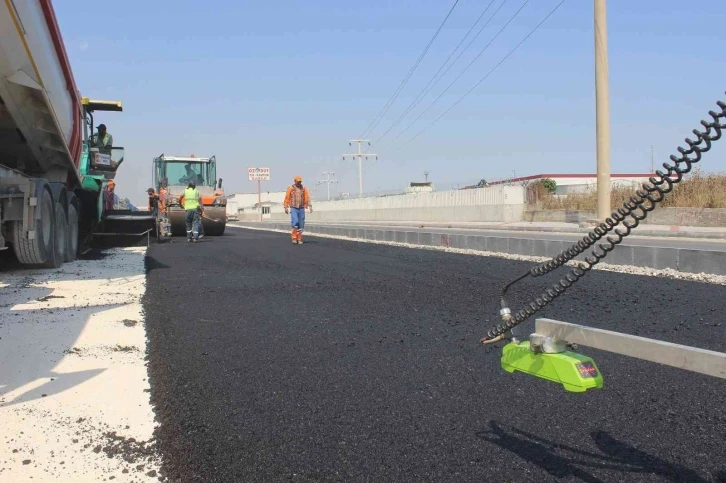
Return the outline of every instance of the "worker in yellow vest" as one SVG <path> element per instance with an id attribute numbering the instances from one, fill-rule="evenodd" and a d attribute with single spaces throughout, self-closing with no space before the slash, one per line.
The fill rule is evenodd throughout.
<path id="1" fill-rule="evenodd" d="M 184 194 L 184 208 L 186 212 L 186 222 L 187 242 L 197 242 L 199 238 L 199 226 L 201 222 L 201 197 L 199 191 L 197 190 L 195 180 L 190 180 Z"/>

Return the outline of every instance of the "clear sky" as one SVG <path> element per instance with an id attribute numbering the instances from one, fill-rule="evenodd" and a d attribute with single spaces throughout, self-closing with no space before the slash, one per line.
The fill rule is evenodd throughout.
<path id="1" fill-rule="evenodd" d="M 332 191 L 358 192 L 357 164 L 340 154 L 351 151 L 347 140 L 358 138 L 391 97 L 445 17 L 455 0 L 346 1 L 140 0 L 100 3 L 76 0 L 56 0 L 54 4 L 79 89 L 87 97 L 122 101 L 126 112 L 101 114 L 117 145 L 126 147 L 126 160 L 117 176 L 118 192 L 138 203 L 151 183 L 151 160 L 158 154 L 216 156 L 227 193 L 256 191 L 256 184 L 247 180 L 248 166 L 270 166 L 272 179 L 262 189 L 283 190 L 299 173 L 318 199 L 325 197 L 325 188 L 315 186 L 323 171 L 333 171 L 340 182 Z M 389 190 L 422 180 L 427 169 L 434 184 L 466 183 L 542 173 L 595 172 L 595 134 L 593 0 L 568 0 L 507 60 L 441 120 L 413 141 L 398 147 L 434 120 L 491 70 L 561 0 L 530 0 L 465 74 L 397 141 L 388 145 L 476 57 L 526 0 L 495 0 L 462 48 L 501 5 L 494 18 L 425 99 L 379 142 L 379 138 L 413 101 L 487 6 L 490 0 L 460 0 L 435 42 L 375 131 L 367 136 L 380 159 L 365 164 L 364 191 Z M 726 100 L 726 56 L 722 52 L 726 34 L 726 2 L 709 2 L 707 11 L 682 0 L 609 0 L 608 7 L 612 172 L 646 172 L 650 165 L 650 146 L 655 145 L 656 161 L 674 153 L 718 99 Z M 705 171 L 726 171 L 725 141 L 704 162 Z"/>

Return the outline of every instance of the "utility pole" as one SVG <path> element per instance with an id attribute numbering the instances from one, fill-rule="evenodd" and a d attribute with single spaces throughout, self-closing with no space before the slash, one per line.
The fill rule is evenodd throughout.
<path id="1" fill-rule="evenodd" d="M 652 144 L 650 147 L 651 159 L 651 163 L 650 172 L 651 174 L 654 173 L 654 147 Z"/>
<path id="2" fill-rule="evenodd" d="M 597 218 L 601 221 L 605 220 L 610 214 L 611 202 L 610 197 L 611 193 L 610 178 L 610 130 L 608 68 L 607 28 L 606 9 L 606 0 L 594 0 L 595 67 L 596 87 L 596 134 L 597 156 Z"/>
<path id="3" fill-rule="evenodd" d="M 362 195 L 363 193 L 362 166 L 362 160 L 364 156 L 367 161 L 368 157 L 373 157 L 374 155 L 377 160 L 378 155 L 373 153 L 362 153 L 361 148 L 361 143 L 365 143 L 367 142 L 370 147 L 370 140 L 349 140 L 349 146 L 352 146 L 352 143 L 357 143 L 357 153 L 349 154 L 343 154 L 343 160 L 345 160 L 345 156 L 349 156 L 354 158 L 358 157 L 359 167 L 359 194 Z"/>
<path id="4" fill-rule="evenodd" d="M 335 174 L 332 172 L 323 172 L 322 174 L 328 178 L 321 180 L 317 183 L 319 184 L 323 184 L 323 183 L 327 184 L 327 196 L 328 202 L 330 199 L 330 184 L 333 183 L 338 183 L 338 181 L 330 178 Z"/>

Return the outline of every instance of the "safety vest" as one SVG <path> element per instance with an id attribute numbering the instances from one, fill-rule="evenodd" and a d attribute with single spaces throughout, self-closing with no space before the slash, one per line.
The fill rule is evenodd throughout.
<path id="1" fill-rule="evenodd" d="M 199 208 L 200 202 L 200 198 L 198 190 L 195 188 L 186 188 L 184 195 L 184 206 L 185 210 L 195 210 Z"/>
<path id="2" fill-rule="evenodd" d="M 112 143 L 112 137 L 107 131 L 103 138 L 99 139 L 100 137 L 98 133 L 94 134 L 92 137 L 92 145 L 96 147 L 102 148 L 107 146 Z"/>

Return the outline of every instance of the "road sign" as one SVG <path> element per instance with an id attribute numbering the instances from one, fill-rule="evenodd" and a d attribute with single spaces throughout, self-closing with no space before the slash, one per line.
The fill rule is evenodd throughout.
<path id="1" fill-rule="evenodd" d="M 264 168 L 257 167 L 253 168 L 248 168 L 249 181 L 258 180 L 270 180 L 270 168 Z"/>

